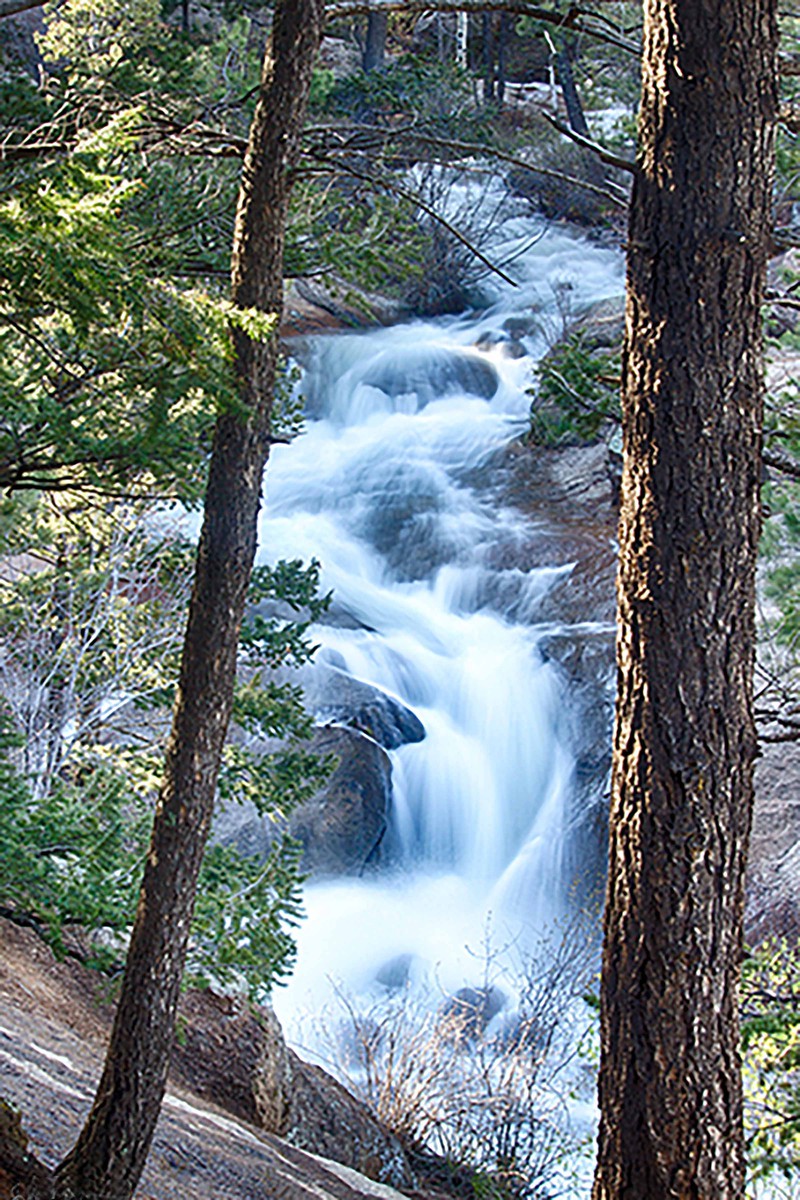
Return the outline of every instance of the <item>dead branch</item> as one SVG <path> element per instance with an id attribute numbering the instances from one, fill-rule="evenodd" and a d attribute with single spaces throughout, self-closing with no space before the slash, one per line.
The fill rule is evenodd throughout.
<path id="1" fill-rule="evenodd" d="M 371 0 L 335 0 L 325 8 L 327 21 L 365 14 L 371 11 L 436 12 L 440 13 L 459 12 L 480 14 L 498 12 L 527 17 L 561 28 L 588 35 L 636 55 L 640 54 L 640 46 L 608 30 L 608 22 L 593 24 L 597 17 L 589 10 L 584 10 L 573 4 L 565 12 L 542 7 L 525 0 Z"/>
<path id="2" fill-rule="evenodd" d="M 605 164 L 627 172 L 634 175 L 638 169 L 633 161 L 613 154 L 597 143 L 578 133 L 550 114 L 543 111 L 543 116 L 555 129 L 578 145 L 596 155 Z"/>

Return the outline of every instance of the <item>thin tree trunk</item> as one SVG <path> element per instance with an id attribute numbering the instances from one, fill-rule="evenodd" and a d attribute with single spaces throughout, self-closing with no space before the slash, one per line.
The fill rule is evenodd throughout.
<path id="1" fill-rule="evenodd" d="M 502 110 L 505 97 L 506 75 L 506 64 L 509 30 L 509 15 L 504 13 L 500 15 L 497 42 L 497 72 L 496 95 L 498 106 Z"/>
<path id="2" fill-rule="evenodd" d="M 589 136 L 589 131 L 580 97 L 576 86 L 572 69 L 570 53 L 570 40 L 565 37 L 562 40 L 562 48 L 554 56 L 556 76 L 563 95 L 570 128 L 583 136 Z"/>
<path id="3" fill-rule="evenodd" d="M 629 227 L 627 325 L 623 373 L 624 455 L 620 533 L 618 685 L 602 991 L 601 1116 L 594 1200 L 741 1200 L 744 1181 L 737 989 L 741 955 L 744 874 L 752 806 L 752 766 L 756 745 L 752 714 L 755 563 L 760 524 L 759 500 L 762 399 L 760 311 L 769 225 L 775 80 L 776 0 L 646 0 L 639 162 Z"/>
<path id="4" fill-rule="evenodd" d="M 489 106 L 494 102 L 495 92 L 492 16 L 485 12 L 482 17 L 482 50 L 484 74 L 483 87 L 483 106 Z"/>
<path id="5" fill-rule="evenodd" d="M 263 468 L 268 454 L 277 347 L 276 335 L 256 342 L 240 329 L 233 328 L 240 401 L 217 421 L 177 698 L 163 783 L 116 1017 L 94 1105 L 75 1146 L 56 1173 L 58 1197 L 129 1200 L 145 1163 L 165 1087 L 177 1004 L 198 875 L 211 818 L 221 753 L 231 712 L 239 633 L 254 555 Z M 291 166 L 296 158 L 312 72 L 323 24 L 323 0 L 286 0 L 276 8 L 272 55 L 268 54 L 243 169 L 232 255 L 232 297 L 237 308 L 257 308 L 278 318 L 282 308 L 282 258 Z"/>
<path id="6" fill-rule="evenodd" d="M 457 13 L 456 20 L 455 61 L 458 68 L 466 71 L 467 65 L 468 39 L 469 21 L 468 14 L 464 13 Z"/>
<path id="7" fill-rule="evenodd" d="M 388 14 L 384 12 L 369 12 L 366 37 L 362 66 L 365 73 L 383 68 L 388 24 Z"/>

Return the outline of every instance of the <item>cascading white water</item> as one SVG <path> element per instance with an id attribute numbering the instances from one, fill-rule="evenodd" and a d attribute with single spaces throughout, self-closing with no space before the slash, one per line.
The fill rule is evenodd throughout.
<path id="1" fill-rule="evenodd" d="M 551 229 L 531 244 L 532 219 L 528 214 L 506 220 L 495 241 L 494 256 L 512 263 L 519 287 L 486 283 L 492 290 L 485 311 L 366 332 L 316 338 L 303 386 L 311 413 L 306 430 L 292 445 L 272 452 L 260 538 L 262 559 L 317 557 L 322 563 L 323 586 L 334 590 L 338 621 L 313 631 L 326 661 L 398 699 L 423 721 L 426 739 L 393 751 L 392 869 L 384 874 L 308 885 L 295 976 L 274 998 L 279 1015 L 294 1041 L 305 1041 L 301 1013 L 325 1005 L 332 980 L 354 994 L 373 992 L 380 968 L 400 955 L 411 956 L 413 977 L 434 977 L 445 991 L 474 982 L 475 961 L 464 948 L 480 945 L 488 915 L 501 931 L 546 921 L 559 911 L 567 882 L 561 871 L 563 813 L 573 765 L 558 736 L 559 684 L 537 652 L 536 604 L 569 564 L 557 562 L 538 570 L 502 569 L 498 548 L 521 543 L 526 520 L 473 485 L 483 466 L 525 426 L 532 362 L 544 352 L 560 325 L 559 305 L 568 289 L 575 309 L 622 291 L 620 255 Z M 518 343 L 525 355 L 511 358 L 495 338 L 509 318 L 534 311 L 538 317 Z"/>

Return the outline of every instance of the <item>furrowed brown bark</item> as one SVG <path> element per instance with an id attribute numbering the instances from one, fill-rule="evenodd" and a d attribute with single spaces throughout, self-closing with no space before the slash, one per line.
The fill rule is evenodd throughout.
<path id="1" fill-rule="evenodd" d="M 760 311 L 769 230 L 773 126 L 776 107 L 776 5 L 774 0 L 646 0 L 640 151 L 629 224 L 627 324 L 623 374 L 624 462 L 620 527 L 618 682 L 602 988 L 601 1119 L 594 1200 L 725 1200 L 745 1194 L 737 991 L 741 956 L 743 885 L 752 806 L 752 767 L 756 746 L 752 715 L 755 563 L 759 529 L 762 398 Z"/>
<path id="2" fill-rule="evenodd" d="M 222 748 L 231 714 L 239 633 L 255 550 L 262 475 L 270 444 L 270 425 L 278 340 L 254 341 L 241 329 L 233 328 L 240 403 L 220 415 L 215 432 L 201 535 L 164 779 L 113 1031 L 94 1105 L 77 1142 L 56 1173 L 57 1197 L 78 1200 L 129 1200 L 145 1163 L 165 1087 L 177 1004 L 200 865 L 210 823 Z M 324 23 L 322 0 L 287 0 L 276 7 L 272 48 L 266 54 L 261 89 L 251 129 L 239 195 L 232 261 L 232 298 L 239 308 L 255 307 L 278 318 L 282 307 L 282 262 L 291 168 L 297 156 L 312 71 Z"/>

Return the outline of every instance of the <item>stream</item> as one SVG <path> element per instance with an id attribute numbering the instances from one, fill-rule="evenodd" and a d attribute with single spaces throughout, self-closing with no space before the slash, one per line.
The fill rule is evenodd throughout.
<path id="1" fill-rule="evenodd" d="M 532 368 L 563 329 L 565 295 L 574 313 L 623 291 L 622 255 L 560 229 L 540 227 L 523 202 L 515 200 L 498 223 L 490 253 L 517 279 L 515 288 L 491 276 L 482 281 L 482 306 L 460 315 L 309 339 L 302 390 L 309 404 L 306 431 L 289 446 L 275 448 L 270 461 L 260 533 L 260 561 L 302 557 L 321 560 L 323 589 L 335 592 L 331 622 L 314 628 L 320 662 L 383 690 L 417 715 L 426 730 L 424 740 L 392 750 L 392 805 L 385 867 L 369 875 L 310 883 L 305 890 L 306 919 L 299 929 L 297 968 L 288 986 L 276 992 L 273 1003 L 291 1041 L 309 1050 L 311 1016 L 327 1008 L 336 992 L 374 1003 L 395 967 L 409 986 L 435 987 L 439 997 L 480 982 L 479 948 L 490 938 L 519 947 L 563 914 L 570 882 L 565 871 L 565 812 L 575 768 L 558 717 L 570 698 L 537 647 L 543 630 L 536 620 L 541 597 L 572 568 L 568 561 L 533 570 L 503 567 L 503 548 L 521 544 L 531 520 L 475 484 L 499 450 L 526 429 Z"/>

